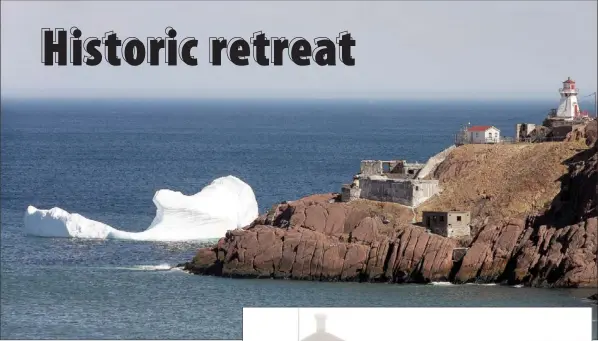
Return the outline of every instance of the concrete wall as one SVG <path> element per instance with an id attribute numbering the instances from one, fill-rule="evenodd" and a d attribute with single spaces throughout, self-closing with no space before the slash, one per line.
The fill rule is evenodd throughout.
<path id="1" fill-rule="evenodd" d="M 413 187 L 413 197 L 411 206 L 417 207 L 427 200 L 431 197 L 439 193 L 439 180 L 412 180 Z"/>
<path id="2" fill-rule="evenodd" d="M 424 211 L 422 214 L 422 221 L 424 225 L 432 230 L 436 229 L 440 229 L 440 231 L 446 231 L 447 224 L 447 220 L 448 212 L 434 212 Z M 441 232 L 437 234 L 442 234 Z"/>
<path id="3" fill-rule="evenodd" d="M 351 189 L 350 185 L 343 185 L 341 188 L 341 201 L 344 202 L 349 202 L 350 200 L 350 189 Z"/>
<path id="4" fill-rule="evenodd" d="M 449 154 L 456 146 L 452 145 L 446 149 L 430 158 L 423 167 L 417 174 L 417 179 L 423 179 L 434 172 L 439 164 L 443 162 Z"/>
<path id="5" fill-rule="evenodd" d="M 401 179 L 388 179 L 381 176 L 381 179 L 371 178 L 362 179 L 360 182 L 361 191 L 360 198 L 387 202 L 393 202 L 408 206 L 412 206 L 413 194 L 413 187 L 410 181 Z"/>
<path id="6" fill-rule="evenodd" d="M 360 188 L 356 187 L 352 187 L 349 185 L 343 185 L 341 189 L 341 201 L 344 202 L 349 202 L 360 198 L 361 190 Z"/>
<path id="7" fill-rule="evenodd" d="M 383 174 L 383 168 L 382 161 L 376 160 L 362 160 L 360 166 L 360 173 L 365 176 L 374 175 L 379 175 Z"/>
<path id="8" fill-rule="evenodd" d="M 527 135 L 531 134 L 532 131 L 536 128 L 536 124 L 528 123 L 526 124 L 524 124 L 524 133 Z"/>
<path id="9" fill-rule="evenodd" d="M 394 161 L 389 163 L 391 167 L 390 173 L 394 175 L 400 175 L 405 178 L 415 178 L 420 170 L 424 167 L 424 164 L 414 163 L 407 163 L 404 161 Z"/>
<path id="10" fill-rule="evenodd" d="M 403 167 L 403 174 L 409 177 L 414 178 L 416 177 L 419 172 L 424 166 L 426 164 L 410 163 L 405 163 Z"/>
<path id="11" fill-rule="evenodd" d="M 521 123 L 516 125 L 515 137 L 515 141 L 520 141 L 521 139 L 525 139 L 529 137 L 532 132 L 536 127 L 536 125 L 531 123 Z"/>
<path id="12" fill-rule="evenodd" d="M 471 230 L 469 225 L 464 225 L 466 226 L 449 226 L 447 229 L 447 234 L 446 236 L 450 238 L 456 238 L 469 237 L 471 233 Z"/>
<path id="13" fill-rule="evenodd" d="M 447 223 L 449 226 L 454 225 L 452 226 L 465 225 L 469 225 L 471 221 L 470 214 L 469 212 L 449 212 L 448 215 L 447 219 Z"/>
<path id="14" fill-rule="evenodd" d="M 377 160 L 362 160 L 360 166 L 360 174 L 363 176 L 380 175 L 389 173 L 394 174 L 402 174 L 415 176 L 416 172 L 423 167 L 423 164 L 411 163 L 407 163 L 402 160 L 393 160 L 389 161 Z"/>
<path id="15" fill-rule="evenodd" d="M 422 180 L 400 179 L 391 179 L 381 176 L 372 176 L 360 180 L 360 198 L 365 199 L 387 202 L 393 202 L 408 206 L 412 206 L 417 207 L 438 192 L 438 180 Z"/>
<path id="16" fill-rule="evenodd" d="M 469 225 L 459 226 L 449 226 L 443 225 L 445 226 L 435 226 L 429 228 L 432 233 L 440 235 L 445 237 L 452 238 L 457 238 L 469 237 L 471 234 L 471 229 Z"/>

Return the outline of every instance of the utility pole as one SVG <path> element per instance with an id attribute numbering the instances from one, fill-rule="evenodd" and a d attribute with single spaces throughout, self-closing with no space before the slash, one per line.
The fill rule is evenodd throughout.
<path id="1" fill-rule="evenodd" d="M 598 117 L 598 101 L 597 92 L 595 92 L 593 93 L 595 101 L 593 102 L 595 102 L 594 109 L 595 109 L 594 111 L 595 117 Z"/>

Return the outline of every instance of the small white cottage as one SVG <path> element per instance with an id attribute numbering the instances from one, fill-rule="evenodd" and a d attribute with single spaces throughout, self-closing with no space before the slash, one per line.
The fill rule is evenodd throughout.
<path id="1" fill-rule="evenodd" d="M 468 127 L 467 131 L 469 143 L 477 143 L 481 144 L 486 143 L 500 143 L 500 130 L 493 126 L 472 126 Z"/>

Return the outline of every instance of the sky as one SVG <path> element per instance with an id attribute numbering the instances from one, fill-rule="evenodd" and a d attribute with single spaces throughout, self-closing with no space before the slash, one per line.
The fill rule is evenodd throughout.
<path id="1" fill-rule="evenodd" d="M 1 97 L 50 97 L 73 98 L 99 97 L 176 98 L 379 98 L 400 99 L 443 98 L 460 99 L 483 98 L 558 98 L 558 90 L 567 76 L 576 80 L 582 95 L 597 91 L 597 1 L 533 1 L 527 2 L 505 1 L 421 2 L 387 1 L 374 2 L 306 1 L 299 2 L 283 1 L 182 1 L 96 1 L 1 1 Z M 177 38 L 194 37 L 200 41 L 194 52 L 200 61 L 198 66 L 151 66 L 145 63 L 140 66 L 111 66 L 105 61 L 97 66 L 44 66 L 41 62 L 41 28 L 69 28 L 76 25 L 82 32 L 82 38 L 103 37 L 105 32 L 114 31 L 120 38 L 135 37 L 145 41 L 147 37 L 165 36 L 165 27 L 172 26 L 178 31 Z M 349 31 L 357 45 L 352 48 L 355 66 L 346 66 L 339 62 L 334 66 L 296 66 L 286 55 L 283 66 L 259 66 L 251 58 L 248 66 L 235 66 L 225 59 L 222 66 L 213 66 L 208 62 L 210 37 L 243 38 L 248 41 L 255 31 L 262 31 L 269 37 L 304 38 L 311 42 L 317 37 L 328 37 L 334 42 L 340 31 Z"/>

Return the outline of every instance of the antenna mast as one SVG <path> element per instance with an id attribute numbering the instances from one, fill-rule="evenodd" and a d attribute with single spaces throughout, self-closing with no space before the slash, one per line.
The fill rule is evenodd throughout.
<path id="1" fill-rule="evenodd" d="M 597 92 L 595 92 L 593 93 L 595 102 L 594 109 L 594 113 L 595 117 L 597 117 L 598 119 L 598 101 Z"/>

